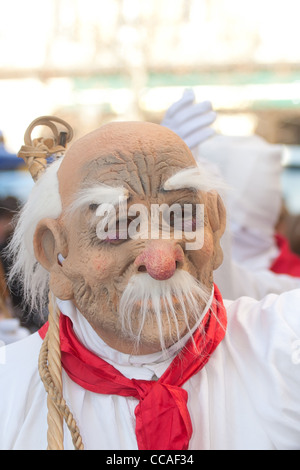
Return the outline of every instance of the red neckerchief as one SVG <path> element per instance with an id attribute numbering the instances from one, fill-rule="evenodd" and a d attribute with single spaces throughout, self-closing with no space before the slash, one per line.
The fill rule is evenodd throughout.
<path id="1" fill-rule="evenodd" d="M 280 234 L 276 234 L 275 237 L 276 243 L 280 251 L 278 256 L 271 265 L 270 270 L 278 274 L 285 274 L 289 275 L 293 277 L 300 277 L 300 257 L 296 254 L 291 251 L 288 240 Z"/>
<path id="2" fill-rule="evenodd" d="M 136 422 L 136 436 L 139 450 L 187 450 L 192 433 L 192 425 L 187 406 L 188 394 L 181 386 L 191 377 L 205 366 L 213 352 L 224 337 L 227 324 L 226 312 L 219 289 L 214 285 L 214 295 L 211 307 L 206 314 L 200 326 L 193 335 L 194 341 L 190 339 L 185 346 L 175 358 L 159 380 L 155 381 L 128 379 L 112 366 L 84 347 L 75 336 L 71 320 L 66 315 L 60 314 L 60 328 L 61 358 L 63 367 L 71 379 L 85 389 L 100 394 L 113 394 L 134 397 L 140 401 L 135 410 Z M 43 339 L 48 327 L 47 323 L 38 331 Z"/>

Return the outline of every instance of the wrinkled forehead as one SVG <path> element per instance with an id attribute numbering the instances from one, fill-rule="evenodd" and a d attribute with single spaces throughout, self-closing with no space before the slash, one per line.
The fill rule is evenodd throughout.
<path id="1" fill-rule="evenodd" d="M 134 194 L 144 195 L 148 197 L 154 196 L 168 178 L 182 169 L 197 166 L 190 151 L 183 141 L 171 131 L 159 125 L 148 123 L 125 122 L 108 124 L 80 139 L 69 149 L 59 170 L 58 174 L 61 197 L 64 205 L 70 203 L 74 194 L 79 190 L 98 183 L 116 187 L 123 186 Z"/>

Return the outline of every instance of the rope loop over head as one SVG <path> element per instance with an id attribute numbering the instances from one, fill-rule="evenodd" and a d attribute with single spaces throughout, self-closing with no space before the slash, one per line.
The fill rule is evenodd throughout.
<path id="1" fill-rule="evenodd" d="M 38 179 L 45 170 L 47 166 L 47 158 L 54 156 L 57 158 L 63 156 L 66 150 L 66 145 L 73 139 L 73 129 L 67 122 L 60 118 L 53 116 L 43 116 L 34 120 L 28 127 L 24 136 L 24 144 L 18 153 L 18 157 L 23 159 L 27 165 L 34 181 Z M 40 137 L 32 140 L 31 134 L 34 128 L 42 125 L 48 127 L 52 130 L 53 137 L 49 138 Z M 63 131 L 59 131 L 59 125 L 62 126 L 67 130 Z"/>

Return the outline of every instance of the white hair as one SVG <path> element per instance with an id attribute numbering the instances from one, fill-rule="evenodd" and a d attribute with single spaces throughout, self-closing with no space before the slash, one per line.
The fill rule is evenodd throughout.
<path id="1" fill-rule="evenodd" d="M 13 236 L 8 247 L 7 255 L 11 258 L 12 266 L 9 276 L 9 283 L 13 284 L 15 281 L 22 286 L 24 301 L 32 310 L 40 310 L 41 312 L 45 305 L 49 288 L 49 273 L 37 261 L 34 253 L 33 242 L 34 235 L 38 222 L 47 217 L 55 219 L 59 217 L 62 211 L 62 207 L 58 183 L 57 172 L 62 160 L 62 158 L 50 164 L 44 173 L 35 184 L 29 196 L 27 201 L 20 211 L 15 228 Z"/>
<path id="2" fill-rule="evenodd" d="M 70 205 L 67 211 L 69 215 L 78 210 L 86 209 L 89 205 L 94 204 L 98 206 L 104 204 L 106 204 L 114 206 L 128 198 L 128 190 L 122 187 L 113 187 L 103 184 L 98 184 L 90 187 L 81 189 L 77 194 L 74 200 Z"/>
<path id="3" fill-rule="evenodd" d="M 193 167 L 184 169 L 178 172 L 166 180 L 164 184 L 163 189 L 167 191 L 174 190 L 189 188 L 205 192 L 214 191 L 220 192 L 225 189 L 228 189 L 226 184 L 219 174 L 215 173 L 209 168 L 206 167 L 206 165 L 198 163 L 198 166 Z"/>

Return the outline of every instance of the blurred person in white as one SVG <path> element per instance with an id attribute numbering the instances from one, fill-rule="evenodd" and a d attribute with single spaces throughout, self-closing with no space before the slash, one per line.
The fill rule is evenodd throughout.
<path id="1" fill-rule="evenodd" d="M 6 363 L 0 365 L 0 449 L 82 449 L 125 450 L 266 449 L 300 449 L 300 365 L 299 348 L 300 328 L 299 313 L 300 289 L 277 296 L 272 294 L 260 301 L 246 297 L 233 301 L 223 300 L 213 277 L 223 258 L 220 242 L 226 223 L 225 208 L 217 191 L 219 182 L 195 161 L 189 148 L 175 133 L 160 125 L 137 122 L 114 122 L 101 127 L 73 143 L 62 157 L 50 165 L 38 179 L 21 213 L 11 244 L 14 261 L 14 274 L 21 276 L 30 305 L 49 305 L 49 318 L 40 331 L 6 348 Z M 198 228 L 204 232 L 203 245 L 190 249 L 186 243 L 189 234 L 184 230 L 180 237 L 169 217 L 170 237 L 121 237 L 124 216 L 119 206 L 118 231 L 100 239 L 96 229 L 100 209 L 121 200 L 132 209 L 137 202 L 149 208 L 153 204 L 204 205 L 204 219 Z M 26 148 L 32 166 L 32 154 L 41 160 L 41 149 Z M 186 221 L 191 232 L 197 220 L 192 211 Z M 127 212 L 125 229 L 132 223 Z"/>
<path id="2" fill-rule="evenodd" d="M 282 192 L 280 179 L 281 171 L 282 146 L 270 144 L 258 136 L 227 136 L 216 134 L 211 126 L 217 116 L 209 102 L 195 103 L 195 95 L 193 90 L 186 90 L 181 99 L 170 106 L 161 124 L 167 126 L 179 135 L 191 149 L 196 161 L 209 167 L 211 171 L 224 180 L 225 184 L 222 195 L 227 211 L 228 226 L 221 242 L 224 254 L 224 261 L 214 276 L 224 298 L 234 299 L 246 295 L 259 299 L 270 293 L 280 293 L 300 286 L 300 258 L 291 252 L 285 243 L 284 249 L 279 248 L 276 236 L 276 225 L 279 219 L 282 206 Z"/>
<path id="3" fill-rule="evenodd" d="M 20 325 L 20 320 L 13 317 L 13 311 L 9 297 L 0 293 L 0 345 L 3 346 L 10 344 L 25 338 L 30 334 L 29 330 L 21 326 Z M 1 286 L 1 279 L 0 284 Z"/>

